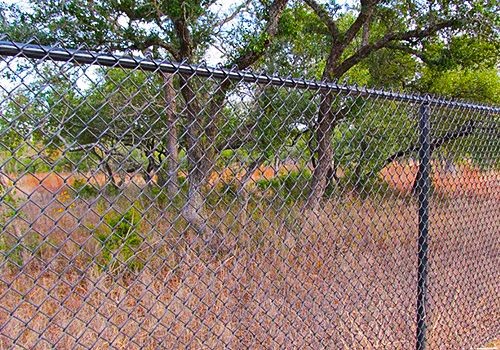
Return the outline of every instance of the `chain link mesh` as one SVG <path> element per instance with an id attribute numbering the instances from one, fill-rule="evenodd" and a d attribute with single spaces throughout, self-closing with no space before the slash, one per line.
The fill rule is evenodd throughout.
<path id="1" fill-rule="evenodd" d="M 427 292 L 425 340 L 428 349 L 478 348 L 498 338 L 500 331 L 500 167 L 499 108 L 396 93 L 233 70 L 43 46 L 35 42 L 19 44 L 4 38 L 0 43 L 0 177 L 1 181 L 0 282 L 0 347 L 25 349 L 156 348 L 286 348 L 405 349 L 415 347 L 417 327 L 418 252 L 422 187 L 419 183 L 419 126 L 421 105 L 429 105 L 430 192 L 423 194 L 430 202 Z"/>

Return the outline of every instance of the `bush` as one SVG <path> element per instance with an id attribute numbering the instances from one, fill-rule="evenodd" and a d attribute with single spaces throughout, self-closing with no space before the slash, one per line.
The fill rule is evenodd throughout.
<path id="1" fill-rule="evenodd" d="M 113 212 L 105 216 L 105 222 L 107 227 L 102 230 L 97 230 L 97 238 L 103 248 L 101 253 L 100 262 L 100 267 L 105 270 L 114 270 L 127 268 L 133 271 L 140 271 L 143 267 L 143 262 L 136 256 L 138 249 L 142 244 L 144 240 L 139 231 L 141 220 L 141 213 L 135 209 L 132 208 L 122 214 Z"/>
<path id="2" fill-rule="evenodd" d="M 149 193 L 145 190 L 143 198 L 149 201 L 153 200 L 157 203 L 159 207 L 163 209 L 170 208 L 179 208 L 182 204 L 182 200 L 186 197 L 188 190 L 188 184 L 187 180 L 185 176 L 178 176 L 177 179 L 179 186 L 179 191 L 173 200 L 169 198 L 167 190 L 167 186 L 162 186 L 152 183 L 150 185 L 150 189 Z"/>
<path id="3" fill-rule="evenodd" d="M 75 195 L 84 199 L 88 199 L 97 197 L 99 193 L 99 188 L 89 183 L 87 180 L 83 179 L 76 179 L 71 187 L 75 192 Z"/>
<path id="4" fill-rule="evenodd" d="M 292 171 L 283 175 L 280 175 L 269 180 L 266 179 L 258 180 L 256 184 L 259 189 L 264 190 L 272 190 L 288 202 L 293 202 L 307 198 L 308 192 L 308 185 L 312 175 L 308 169 L 303 169 L 299 171 Z"/>

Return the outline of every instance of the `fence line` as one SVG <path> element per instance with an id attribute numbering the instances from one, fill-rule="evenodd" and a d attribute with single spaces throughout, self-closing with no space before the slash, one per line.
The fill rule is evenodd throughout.
<path id="1" fill-rule="evenodd" d="M 496 339 L 500 331 L 500 161 L 500 108 L 421 95 L 399 93 L 201 65 L 163 61 L 4 40 L 0 42 L 0 73 L 4 81 L 0 96 L 0 347 L 5 348 L 254 348 L 444 348 L 478 348 Z"/>
<path id="2" fill-rule="evenodd" d="M 137 57 L 94 52 L 87 50 L 63 48 L 6 41 L 0 41 L 0 55 L 9 56 L 21 56 L 28 58 L 96 65 L 108 67 L 118 67 L 126 69 L 138 69 L 153 72 L 175 73 L 222 79 L 228 79 L 243 82 L 256 83 L 275 86 L 317 90 L 324 89 L 336 92 L 350 93 L 354 91 L 357 95 L 369 98 L 383 98 L 389 100 L 417 103 L 422 102 L 456 108 L 479 109 L 496 113 L 500 112 L 500 107 L 487 105 L 456 101 L 433 97 L 429 95 L 410 94 L 366 88 L 322 81 L 316 81 L 299 78 L 285 78 L 277 76 L 221 67 L 217 68 L 204 65 L 191 64 L 180 62 L 161 61 Z"/>

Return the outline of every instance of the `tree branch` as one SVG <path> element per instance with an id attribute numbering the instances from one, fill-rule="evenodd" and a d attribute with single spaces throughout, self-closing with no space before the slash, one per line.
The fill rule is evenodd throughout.
<path id="1" fill-rule="evenodd" d="M 334 77 L 339 78 L 352 67 L 372 53 L 386 47 L 390 44 L 397 41 L 406 41 L 423 39 L 434 34 L 443 29 L 454 27 L 460 23 L 460 22 L 454 19 L 451 19 L 433 24 L 423 29 L 419 29 L 402 32 L 396 32 L 388 33 L 382 37 L 382 38 L 375 42 L 362 47 L 349 57 L 342 62 L 339 66 L 334 69 Z"/>
<path id="2" fill-rule="evenodd" d="M 239 70 L 244 70 L 253 64 L 262 57 L 276 35 L 278 30 L 278 24 L 282 14 L 289 0 L 274 0 L 269 8 L 268 21 L 264 30 L 258 36 L 265 35 L 264 41 L 260 48 L 249 47 L 244 51 L 242 55 L 235 59 L 232 64 L 235 64 Z M 225 101 L 226 95 L 232 85 L 232 81 L 225 79 L 219 85 L 214 92 L 210 100 L 208 109 L 210 118 L 205 131 L 211 148 L 218 149 L 217 145 L 215 145 L 215 138 L 217 130 L 217 119 L 218 119 Z"/>
<path id="3" fill-rule="evenodd" d="M 264 30 L 259 36 L 265 35 L 261 47 L 249 47 L 238 57 L 233 61 L 231 65 L 236 65 L 240 71 L 249 67 L 262 57 L 264 53 L 270 45 L 278 30 L 278 24 L 282 14 L 289 0 L 274 0 L 269 8 L 268 21 Z"/>
<path id="4" fill-rule="evenodd" d="M 316 14 L 327 27 L 330 33 L 334 39 L 340 38 L 340 32 L 335 21 L 334 20 L 323 6 L 314 0 L 303 0 Z"/>
<path id="5" fill-rule="evenodd" d="M 221 27 L 233 20 L 242 10 L 247 8 L 251 2 L 253 0 L 246 0 L 246 1 L 235 8 L 233 12 L 226 17 L 217 22 L 214 26 L 214 28 L 218 28 L 218 32 L 219 32 Z"/>
<path id="6" fill-rule="evenodd" d="M 174 27 L 178 38 L 180 42 L 179 57 L 175 59 L 191 59 L 193 51 L 193 44 L 191 36 L 187 22 L 181 18 L 174 20 Z"/>
<path id="7" fill-rule="evenodd" d="M 343 38 L 343 46 L 345 47 L 349 45 L 356 36 L 359 31 L 363 26 L 364 24 L 368 22 L 373 12 L 375 7 L 381 0 L 361 0 L 361 9 L 356 19 L 346 32 Z"/>
<path id="8" fill-rule="evenodd" d="M 132 49 L 141 51 L 145 51 L 154 46 L 157 46 L 164 49 L 172 55 L 175 59 L 179 60 L 181 59 L 180 55 L 180 51 L 178 50 L 172 45 L 164 41 L 157 36 L 150 36 L 143 41 L 139 43 L 135 43 L 128 49 Z"/>
<path id="9" fill-rule="evenodd" d="M 446 133 L 442 136 L 438 137 L 431 141 L 430 148 L 431 154 L 436 149 L 454 140 L 471 135 L 475 131 L 477 127 L 477 123 L 472 120 L 468 120 L 463 126 L 456 130 L 450 131 Z M 420 144 L 416 144 L 404 149 L 396 152 L 386 159 L 384 163 L 381 168 L 383 168 L 397 159 L 411 154 L 417 152 L 420 148 Z"/>
<path id="10" fill-rule="evenodd" d="M 243 125 L 236 130 L 232 135 L 232 136 L 220 142 L 216 145 L 216 150 L 220 152 L 224 150 L 235 150 L 241 147 L 248 142 L 255 139 L 251 132 L 255 129 L 256 121 L 252 121 Z"/>

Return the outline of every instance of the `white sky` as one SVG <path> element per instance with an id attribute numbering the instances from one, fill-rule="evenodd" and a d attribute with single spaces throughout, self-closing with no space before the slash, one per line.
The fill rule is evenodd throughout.
<path id="1" fill-rule="evenodd" d="M 213 12 L 220 12 L 222 17 L 225 13 L 231 13 L 231 9 L 236 5 L 240 4 L 244 0 L 219 0 L 212 6 Z M 223 60 L 222 54 L 216 48 L 212 47 L 208 49 L 208 50 L 204 58 L 208 65 L 215 65 Z M 18 88 L 20 81 L 14 81 L 0 77 L 0 93 L 8 93 Z M 29 10 L 31 3 L 27 0 L 0 0 L 0 2 L 8 5 L 17 4 L 24 10 Z M 85 88 L 89 83 L 87 79 L 78 79 L 77 84 L 80 88 Z M 87 67 L 86 73 L 91 80 L 96 77 L 93 73 L 95 69 L 92 67 Z M 17 66 L 15 60 L 8 60 L 10 69 L 16 69 Z M 7 67 L 6 62 L 0 62 L 0 72 L 4 72 Z M 32 79 L 28 76 L 23 77 L 23 83 L 28 84 Z"/>
<path id="2" fill-rule="evenodd" d="M 242 3 L 243 0 L 218 0 L 211 8 L 216 12 L 220 12 L 222 16 L 225 13 L 230 13 L 230 10 L 235 6 Z M 208 64 L 214 65 L 222 61 L 222 56 L 220 52 L 212 46 L 208 50 L 205 56 L 205 59 Z M 20 6 L 24 10 L 28 10 L 32 1 L 26 0 L 0 0 L 2 2 L 9 5 L 16 4 Z"/>

